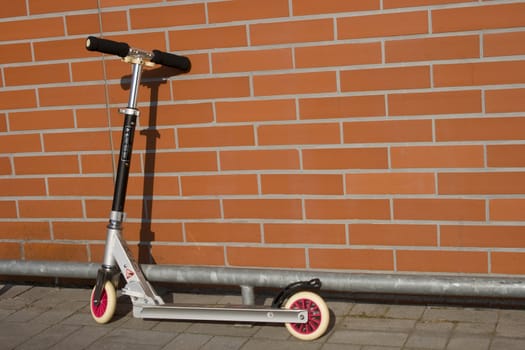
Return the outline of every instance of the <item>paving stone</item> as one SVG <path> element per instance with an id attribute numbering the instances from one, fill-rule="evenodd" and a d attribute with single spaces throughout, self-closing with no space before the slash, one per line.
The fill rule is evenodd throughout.
<path id="1" fill-rule="evenodd" d="M 408 336 L 408 333 L 379 332 L 353 330 L 336 330 L 328 339 L 327 343 L 333 343 L 356 344 L 364 345 L 385 346 L 402 346 L 405 342 Z"/>
<path id="2" fill-rule="evenodd" d="M 169 333 L 163 332 L 159 332 L 148 330 L 128 329 L 120 328 L 112 330 L 104 336 L 101 340 L 102 342 L 105 341 L 117 342 L 129 344 L 148 346 L 163 346 L 169 343 L 173 339 L 175 338 L 175 335 Z"/>
<path id="3" fill-rule="evenodd" d="M 236 336 L 251 336 L 259 331 L 259 329 L 257 326 L 253 327 L 249 327 L 237 326 L 231 323 L 220 323 L 202 322 L 198 322 L 200 323 L 195 323 L 186 330 L 186 332 L 191 333 L 195 333 L 215 335 Z"/>
<path id="4" fill-rule="evenodd" d="M 496 328 L 496 324 L 488 323 L 461 323 L 461 322 L 455 325 L 454 332 L 459 333 L 475 334 L 484 335 L 495 333 L 494 332 Z"/>
<path id="5" fill-rule="evenodd" d="M 488 350 L 490 345 L 490 337 L 486 336 L 476 335 L 457 334 L 452 337 L 449 342 L 446 348 L 448 350 Z"/>
<path id="6" fill-rule="evenodd" d="M 342 322 L 341 326 L 346 329 L 367 330 L 399 331 L 404 331 L 408 332 L 415 326 L 416 322 L 415 320 L 387 319 L 383 318 L 374 318 L 352 317 L 346 317 Z"/>
<path id="7" fill-rule="evenodd" d="M 393 305 L 389 306 L 389 307 L 385 317 L 390 318 L 400 319 L 419 320 L 425 311 L 425 307 L 422 306 Z"/>
<path id="8" fill-rule="evenodd" d="M 83 326 L 76 331 L 63 338 L 60 342 L 56 343 L 51 349 L 56 350 L 69 350 L 86 349 L 92 344 L 96 342 L 109 332 L 110 328 L 99 326 Z"/>
<path id="9" fill-rule="evenodd" d="M 291 336 L 289 332 L 284 325 L 266 325 L 260 327 L 259 331 L 258 331 L 252 336 L 255 338 L 265 338 L 279 340 L 288 340 Z"/>
<path id="10" fill-rule="evenodd" d="M 3 321 L 0 324 L 0 347 L 3 349 L 12 349 L 45 330 L 49 325 L 42 324 L 31 322 L 27 322 L 23 324 L 11 322 Z"/>
<path id="11" fill-rule="evenodd" d="M 388 305 L 372 304 L 356 304 L 349 313 L 350 316 L 374 317 L 384 317 L 387 313 L 389 309 Z"/>
<path id="12" fill-rule="evenodd" d="M 222 336 L 215 336 L 203 346 L 200 350 L 236 350 L 241 349 L 242 346 L 247 342 L 249 338 L 236 337 Z"/>
<path id="13" fill-rule="evenodd" d="M 459 308 L 429 308 L 423 313 L 422 320 L 442 321 L 440 320 L 463 322 L 486 323 L 493 323 L 497 322 L 498 318 L 498 311 L 494 310 L 461 309 Z"/>
<path id="14" fill-rule="evenodd" d="M 251 339 L 242 346 L 241 350 L 295 350 L 299 348 L 302 350 L 315 350 L 319 349 L 323 346 L 321 343 L 309 342 L 303 342 L 299 340 L 282 341 L 276 340 Z"/>
<path id="15" fill-rule="evenodd" d="M 213 337 L 211 335 L 203 334 L 180 334 L 173 340 L 161 349 L 166 350 L 177 350 L 181 349 L 188 350 L 195 350 L 199 349 Z"/>
<path id="16" fill-rule="evenodd" d="M 407 348 L 426 349 L 444 349 L 448 341 L 449 333 L 429 331 L 422 331 L 418 330 L 410 335 L 405 345 Z"/>
<path id="17" fill-rule="evenodd" d="M 525 349 L 525 339 L 507 338 L 501 337 L 497 337 L 493 339 L 493 340 L 490 347 L 490 350 L 521 350 Z"/>
<path id="18" fill-rule="evenodd" d="M 497 336 L 508 337 L 514 337 L 525 338 L 525 324 L 520 323 L 504 322 L 499 322 L 497 325 L 496 330 L 496 334 Z"/>
<path id="19" fill-rule="evenodd" d="M 417 330 L 426 331 L 439 331 L 444 332 L 453 330 L 455 326 L 455 323 L 447 321 L 420 321 L 418 322 L 417 322 L 415 327 Z"/>
<path id="20" fill-rule="evenodd" d="M 363 348 L 359 345 L 355 345 L 341 344 L 329 343 L 331 344 L 324 344 L 321 348 L 321 350 L 359 350 Z M 384 348 L 383 348 L 383 350 L 389 350 Z"/>
<path id="21" fill-rule="evenodd" d="M 56 325 L 46 329 L 34 337 L 31 338 L 19 346 L 18 345 L 17 350 L 32 350 L 47 349 L 53 346 L 61 341 L 65 337 L 79 329 L 79 327 L 73 326 Z"/>

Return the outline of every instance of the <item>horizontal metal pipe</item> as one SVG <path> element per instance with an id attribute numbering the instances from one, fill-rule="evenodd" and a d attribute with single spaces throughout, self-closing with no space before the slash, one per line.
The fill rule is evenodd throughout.
<path id="1" fill-rule="evenodd" d="M 162 282 L 196 284 L 209 284 L 282 288 L 292 282 L 317 278 L 321 279 L 324 290 L 354 293 L 394 294 L 402 295 L 443 296 L 489 298 L 525 298 L 525 281 L 519 278 L 499 277 L 450 276 L 364 273 L 351 273 L 316 271 L 261 269 L 159 265 L 141 265 L 142 269 L 146 277 L 153 282 Z M 68 278 L 95 279 L 99 265 L 92 263 L 81 263 L 40 261 L 0 260 L 0 275 L 31 276 Z"/>

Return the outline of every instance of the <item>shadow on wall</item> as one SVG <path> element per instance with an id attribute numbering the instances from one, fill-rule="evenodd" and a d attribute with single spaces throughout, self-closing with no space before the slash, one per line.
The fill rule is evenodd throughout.
<path id="1" fill-rule="evenodd" d="M 141 135 L 146 137 L 145 146 L 144 172 L 142 210 L 139 247 L 138 262 L 142 264 L 154 264 L 156 263 L 151 253 L 151 244 L 155 239 L 155 232 L 152 232 L 151 223 L 153 216 L 153 196 L 155 176 L 154 172 L 155 168 L 157 142 L 160 137 L 160 134 L 157 129 L 157 117 L 159 93 L 160 86 L 167 83 L 169 78 L 185 73 L 177 69 L 162 66 L 157 68 L 143 71 L 141 79 L 141 85 L 150 89 L 149 110 L 149 119 L 147 127 L 139 132 Z M 121 87 L 128 91 L 130 87 L 131 75 L 126 75 L 121 78 Z"/>

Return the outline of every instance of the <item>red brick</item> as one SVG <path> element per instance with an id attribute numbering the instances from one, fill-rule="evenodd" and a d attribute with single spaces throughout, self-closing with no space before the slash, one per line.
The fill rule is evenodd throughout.
<path id="1" fill-rule="evenodd" d="M 509 4 L 498 4 L 491 1 L 491 5 L 487 5 L 445 9 L 437 9 L 432 11 L 432 26 L 433 32 L 450 32 L 493 29 L 504 28 L 521 27 L 525 25 L 525 4 L 521 3 Z"/>
<path id="2" fill-rule="evenodd" d="M 110 150 L 109 137 L 108 132 L 75 132 L 73 133 L 54 133 L 44 134 L 44 147 L 46 152 L 75 151 L 85 151 L 106 150 Z"/>
<path id="3" fill-rule="evenodd" d="M 430 87 L 430 71 L 429 67 L 423 66 L 407 67 L 382 68 L 355 70 L 342 71 L 340 76 L 341 82 L 341 87 L 342 91 L 363 91 L 384 90 L 407 89 L 426 88 Z"/>
<path id="4" fill-rule="evenodd" d="M 0 201 L 0 218 L 17 218 L 17 206 L 15 201 Z M 0 226 L 1 228 L 3 224 L 3 222 Z"/>
<path id="5" fill-rule="evenodd" d="M 243 0 L 232 0 L 234 1 L 220 2 L 212 2 L 207 5 L 208 15 L 210 23 L 216 23 L 240 21 L 270 18 L 288 17 L 289 13 L 288 4 L 288 0 L 267 0 L 263 3 Z"/>
<path id="6" fill-rule="evenodd" d="M 346 244 L 346 240 L 345 225 L 341 224 L 285 224 L 269 223 L 264 225 L 264 242 L 270 244 Z"/>
<path id="7" fill-rule="evenodd" d="M 220 151 L 220 160 L 221 170 L 272 170 L 299 169 L 299 156 L 298 151 L 294 150 L 257 150 L 235 151 Z"/>
<path id="8" fill-rule="evenodd" d="M 483 35 L 483 54 L 487 57 L 500 56 L 521 55 L 525 54 L 525 47 L 521 43 L 525 41 L 525 32 L 521 32 L 499 33 L 490 34 L 488 33 Z"/>
<path id="9" fill-rule="evenodd" d="M 525 82 L 525 63 L 522 61 L 506 61 L 504 62 L 495 62 L 473 63 L 460 64 L 436 65 L 433 68 L 434 85 L 437 87 L 446 86 L 461 86 L 484 85 L 518 84 Z"/>
<path id="10" fill-rule="evenodd" d="M 390 148 L 391 164 L 392 168 L 477 168 L 484 167 L 484 150 L 482 146 L 410 146 L 408 147 L 394 147 Z"/>
<path id="11" fill-rule="evenodd" d="M 104 80 L 104 66 L 105 62 L 99 61 L 89 61 L 87 62 L 72 62 L 71 65 L 72 79 L 74 82 L 95 81 L 100 80 Z"/>
<path id="12" fill-rule="evenodd" d="M 490 210 L 490 219 L 496 221 L 525 221 L 525 200 L 516 198 L 517 199 L 494 199 L 490 200 L 489 206 Z"/>
<path id="13" fill-rule="evenodd" d="M 435 225 L 399 224 L 350 224 L 349 229 L 350 245 L 367 245 L 390 246 L 437 246 L 437 229 Z"/>
<path id="14" fill-rule="evenodd" d="M 89 85 L 87 86 L 76 86 L 58 87 L 42 88 L 38 90 L 40 106 L 53 106 L 76 105 L 98 104 L 102 104 L 106 103 L 106 97 L 103 85 Z"/>
<path id="15" fill-rule="evenodd" d="M 85 129 L 90 128 L 108 128 L 110 124 L 113 126 L 117 126 L 121 125 L 123 120 L 121 114 L 118 114 L 116 110 L 110 110 L 99 108 L 90 108 L 88 109 L 76 109 L 76 114 L 77 128 Z"/>
<path id="16" fill-rule="evenodd" d="M 394 268 L 393 250 L 358 249 L 309 249 L 310 267 L 316 269 L 333 269 L 356 270 L 375 270 L 392 271 Z"/>
<path id="17" fill-rule="evenodd" d="M 343 187 L 343 179 L 341 175 L 331 174 L 327 174 L 323 175 L 319 174 L 261 174 L 261 188 L 262 194 L 296 194 L 319 195 L 342 195 L 344 190 Z"/>
<path id="18" fill-rule="evenodd" d="M 7 157 L 0 157 L 0 175 L 12 175 L 12 171 L 11 162 L 9 158 Z"/>
<path id="19" fill-rule="evenodd" d="M 0 113 L 0 132 L 5 132 L 7 131 L 7 127 L 6 116 L 4 113 Z"/>
<path id="20" fill-rule="evenodd" d="M 15 222 L 4 222 L 0 223 L 0 238 L 5 239 L 30 240 L 46 240 L 50 239 L 50 226 L 48 222 L 22 221 L 17 221 Z M 0 213 L 5 214 L 3 207 Z M 2 207 L 4 202 L 0 202 L 0 207 Z M 16 216 L 16 208 L 15 210 L 15 218 Z"/>
<path id="21" fill-rule="evenodd" d="M 340 220 L 365 219 L 371 219 L 386 220 L 390 219 L 390 205 L 388 200 L 378 199 L 305 199 L 306 215 L 307 219 Z"/>
<path id="22" fill-rule="evenodd" d="M 322 45 L 316 46 L 299 47 L 295 48 L 295 63 L 297 68 L 306 68 L 336 66 L 348 66 L 368 64 L 377 64 L 381 63 L 381 48 L 380 43 L 352 43 L 350 44 Z"/>
<path id="23" fill-rule="evenodd" d="M 82 222 L 84 221 L 66 222 L 58 221 L 52 223 L 53 229 L 53 238 L 60 240 L 97 240 L 101 241 L 106 239 L 106 222 Z M 130 231 L 130 223 L 125 223 L 125 235 L 127 240 L 135 240 L 129 235 Z"/>
<path id="24" fill-rule="evenodd" d="M 250 25 L 250 36 L 252 45 L 267 45 L 289 43 L 328 41 L 334 39 L 333 19 L 314 19 L 312 20 L 306 20 L 266 23 L 254 24 Z"/>
<path id="25" fill-rule="evenodd" d="M 302 207 L 301 200 L 295 199 L 226 199 L 223 201 L 224 213 L 224 217 L 231 219 L 235 218 L 238 219 L 302 219 Z"/>
<path id="26" fill-rule="evenodd" d="M 152 248 L 152 255 L 157 264 L 195 265 L 214 266 L 224 266 L 224 248 L 216 246 L 174 246 L 170 245 L 166 246 L 160 245 L 154 245 Z"/>
<path id="27" fill-rule="evenodd" d="M 207 123 L 213 121 L 213 111 L 211 103 L 193 103 L 191 104 L 185 104 L 163 105 L 157 106 L 155 120 L 155 124 L 158 126 L 167 126 L 185 124 Z M 142 120 L 151 120 L 151 109 L 143 109 L 141 116 Z"/>
<path id="28" fill-rule="evenodd" d="M 273 70 L 291 69 L 293 65 L 292 58 L 292 53 L 291 49 L 273 49 L 269 50 L 258 50 L 240 51 L 228 52 L 212 53 L 212 68 L 214 73 L 245 72 Z"/>
<path id="29" fill-rule="evenodd" d="M 86 38 L 66 39 L 62 38 L 56 40 L 33 42 L 35 61 L 55 60 L 77 58 L 98 57 L 101 55 L 96 52 L 91 52 L 84 49 Z M 72 50 L 73 47 L 82 49 Z"/>
<path id="30" fill-rule="evenodd" d="M 111 210 L 112 203 L 110 199 L 85 199 L 85 209 L 87 218 L 107 219 Z M 146 216 L 143 213 L 143 200 L 139 200 L 127 199 L 125 205 L 125 211 L 127 219 L 142 219 Z M 155 203 L 159 203 L 161 201 L 156 199 Z"/>
<path id="31" fill-rule="evenodd" d="M 109 7 L 116 7 L 132 5 L 140 5 L 154 3 L 159 3 L 164 2 L 161 0 L 100 0 L 100 7 L 104 8 Z"/>
<path id="32" fill-rule="evenodd" d="M 4 178 L 0 180 L 0 192 L 4 196 L 42 196 L 46 194 L 45 180 L 41 178 Z"/>
<path id="33" fill-rule="evenodd" d="M 355 16 L 338 18 L 337 23 L 338 39 L 349 39 L 373 37 L 382 37 L 403 35 L 424 34 L 428 33 L 428 11 L 419 11 L 417 12 L 404 12 L 362 16 Z"/>
<path id="34" fill-rule="evenodd" d="M 474 0 L 383 0 L 383 5 L 385 9 L 396 8 L 411 7 L 422 6 L 437 5 L 444 4 L 459 3 L 463 3 L 474 2 Z"/>
<path id="35" fill-rule="evenodd" d="M 220 217 L 220 205 L 218 200 L 188 200 L 183 199 L 179 200 L 153 200 L 151 217 L 155 219 L 216 219 Z"/>
<path id="36" fill-rule="evenodd" d="M 436 141 L 468 141 L 491 140 L 523 140 L 525 137 L 525 118 L 506 118 L 502 117 L 496 118 L 486 118 L 446 119 L 436 120 Z"/>
<path id="37" fill-rule="evenodd" d="M 299 73 L 268 75 L 258 75 L 253 77 L 254 92 L 255 96 L 279 95 L 296 94 L 321 93 L 324 92 L 335 92 L 337 88 L 336 83 L 336 76 L 335 72 L 311 72 L 307 73 Z"/>
<path id="38" fill-rule="evenodd" d="M 206 22 L 205 5 L 203 4 L 190 4 L 184 5 L 164 6 L 141 8 L 131 8 L 129 12 L 131 27 L 132 29 L 161 28 L 178 26 L 203 24 Z"/>
<path id="39" fill-rule="evenodd" d="M 513 226 L 482 226 L 454 225 L 442 225 L 440 231 L 440 240 L 441 246 L 462 247 L 511 248 L 519 248 L 524 246 L 525 242 L 525 228 Z"/>
<path id="40" fill-rule="evenodd" d="M 17 112 L 9 114 L 9 120 L 10 130 L 14 131 L 31 130 L 56 129 L 67 128 L 73 128 L 75 127 L 73 111 L 69 109 L 64 110 L 45 110 L 26 112 Z"/>
<path id="41" fill-rule="evenodd" d="M 447 195 L 454 194 L 521 194 L 525 193 L 525 172 L 506 172 L 462 173 L 457 173 L 444 173 L 438 174 L 438 181 L 439 193 Z"/>
<path id="42" fill-rule="evenodd" d="M 0 104 L 3 109 L 33 108 L 37 107 L 36 102 L 36 94 L 35 90 L 16 90 L 12 91 L 0 91 Z"/>
<path id="43" fill-rule="evenodd" d="M 253 128 L 250 124 L 246 126 L 241 126 L 210 127 L 190 128 L 178 128 L 178 133 L 179 147 L 209 147 L 232 146 L 247 146 L 254 145 L 255 140 Z"/>
<path id="44" fill-rule="evenodd" d="M 260 224 L 250 223 L 221 223 L 191 222 L 189 223 L 185 223 L 186 241 L 189 242 L 213 242 L 218 243 L 223 242 L 227 243 L 231 242 L 246 243 L 257 243 L 261 242 Z"/>
<path id="45" fill-rule="evenodd" d="M 293 8 L 293 13 L 295 16 L 306 15 L 316 15 L 326 13 L 349 12 L 359 11 L 376 10 L 380 9 L 380 0 L 348 0 L 344 1 L 334 0 L 326 0 L 322 1 L 310 0 L 293 0 L 292 4 Z"/>
<path id="46" fill-rule="evenodd" d="M 227 254 L 228 264 L 231 266 L 259 267 L 282 268 L 306 268 L 306 258 L 304 249 L 296 248 L 278 248 L 256 247 L 227 247 Z"/>
<path id="47" fill-rule="evenodd" d="M 61 12 L 81 10 L 88 10 L 97 8 L 97 0 L 77 0 L 73 2 L 66 0 L 55 0 L 51 3 L 49 3 L 37 0 L 29 0 L 29 12 L 32 14 L 40 14 L 56 12 Z"/>
<path id="48" fill-rule="evenodd" d="M 132 176 L 129 178 L 128 195 L 145 196 L 176 196 L 180 195 L 179 188 L 179 181 L 178 177 L 172 176 L 148 176 L 144 177 L 141 173 L 137 176 Z"/>
<path id="49" fill-rule="evenodd" d="M 386 148 L 365 148 L 331 149 L 302 149 L 303 161 L 303 169 L 384 169 L 388 168 L 388 152 Z"/>
<path id="50" fill-rule="evenodd" d="M 488 273 L 488 254 L 484 252 L 456 251 L 440 251 L 426 250 L 420 251 L 398 250 L 396 253 L 398 271 L 427 272 L 471 273 Z"/>
<path id="51" fill-rule="evenodd" d="M 83 14 L 81 15 L 72 15 L 66 16 L 67 31 L 69 35 L 90 34 L 100 32 L 99 14 Z M 102 33 L 118 31 L 124 31 L 128 29 L 127 14 L 125 11 L 116 11 L 112 12 L 101 12 Z"/>
<path id="52" fill-rule="evenodd" d="M 257 100 L 243 101 L 221 102 L 216 102 L 215 106 L 217 122 L 236 122 L 259 121 L 292 120 L 296 119 L 296 106 L 294 100 L 284 99 L 286 100 Z"/>
<path id="53" fill-rule="evenodd" d="M 280 145 L 303 144 L 340 144 L 340 136 L 339 125 L 334 123 L 328 123 L 326 124 L 304 124 L 282 125 L 262 125 L 258 127 L 258 141 L 260 145 Z"/>
<path id="54" fill-rule="evenodd" d="M 54 17 L 50 18 L 29 19 L 8 21 L 0 23 L 0 41 L 6 41 L 28 39 L 44 38 L 64 35 L 64 30 L 63 19 L 60 17 Z"/>
<path id="55" fill-rule="evenodd" d="M 182 172 L 205 171 L 217 171 L 217 157 L 215 152 L 175 152 L 163 153 L 165 152 L 155 154 L 155 173 L 170 172 Z"/>
<path id="56" fill-rule="evenodd" d="M 238 25 L 236 26 L 213 27 L 207 28 L 202 28 L 183 30 L 169 31 L 169 37 L 170 47 L 174 50 L 196 50 L 235 47 L 243 47 L 247 45 L 247 30 L 245 25 Z"/>
<path id="57" fill-rule="evenodd" d="M 363 122 L 349 122 L 343 124 L 344 140 L 345 143 L 369 143 L 386 142 L 390 143 L 395 142 L 417 142 L 432 141 L 432 122 L 429 120 L 389 120 L 385 121 Z"/>
<path id="58" fill-rule="evenodd" d="M 78 158 L 75 154 L 70 156 L 42 156 L 34 157 L 36 156 L 24 157 L 15 157 L 14 160 L 15 173 L 18 175 L 41 174 L 75 174 L 79 173 L 79 165 Z"/>
<path id="59" fill-rule="evenodd" d="M 20 217 L 25 218 L 83 218 L 83 213 L 82 204 L 80 200 L 19 200 L 19 207 Z"/>
<path id="60" fill-rule="evenodd" d="M 6 44 L 0 45 L 0 55 L 2 64 L 11 63 L 17 63 L 28 62 L 32 61 L 31 47 L 29 43 L 20 43 L 18 44 Z"/>
<path id="61" fill-rule="evenodd" d="M 237 175 L 214 175 L 192 176 L 181 176 L 182 190 L 182 195 L 185 196 L 219 195 L 241 195 L 258 194 L 258 189 L 257 176 L 254 174 L 241 174 Z"/>
<path id="62" fill-rule="evenodd" d="M 432 194 L 436 192 L 434 177 L 434 173 L 362 173 L 358 174 L 346 174 L 346 193 L 349 194 Z"/>
<path id="63" fill-rule="evenodd" d="M 514 274 L 521 275 L 525 274 L 525 254 L 520 252 L 491 252 L 491 270 L 490 272 L 498 274 Z"/>
<path id="64" fill-rule="evenodd" d="M 389 114 L 393 116 L 406 115 L 422 115 L 451 114 L 478 113 L 482 111 L 482 100 L 480 91 L 454 91 L 450 92 L 436 92 L 392 94 L 388 95 Z"/>
<path id="65" fill-rule="evenodd" d="M 20 67 L 10 67 L 4 68 L 5 85 L 7 86 L 30 85 L 70 82 L 69 67 L 67 64 L 49 64 L 47 65 L 34 65 L 27 67 L 26 66 Z"/>
<path id="66" fill-rule="evenodd" d="M 372 95 L 368 96 L 351 96 L 339 97 L 317 98 L 305 98 L 299 100 L 300 119 L 304 119 L 343 118 L 375 116 L 384 116 L 386 113 L 384 96 L 380 95 Z"/>
<path id="67" fill-rule="evenodd" d="M 525 150 L 525 145 L 509 145 L 487 145 L 487 167 L 525 167 L 525 157 L 523 157 Z"/>
<path id="68" fill-rule="evenodd" d="M 4 135 L 0 136 L 0 153 L 14 153 L 35 152 L 39 152 L 42 150 L 41 147 L 40 134 L 18 134 L 14 135 L 12 134 L 10 135 Z"/>
<path id="69" fill-rule="evenodd" d="M 113 191 L 113 181 L 112 177 L 70 177 L 48 178 L 48 182 L 49 194 L 53 196 L 104 196 L 110 195 Z"/>
<path id="70" fill-rule="evenodd" d="M 440 60 L 455 59 L 480 58 L 480 45 L 478 36 L 467 35 L 467 36 L 438 37 L 417 39 L 397 40 L 393 40 L 385 42 L 385 52 L 386 62 L 408 62 L 419 61 Z"/>
<path id="71" fill-rule="evenodd" d="M 394 219 L 403 220 L 428 220 L 479 221 L 486 221 L 485 210 L 485 201 L 474 199 L 454 199 L 440 198 L 438 199 L 394 199 Z"/>
<path id="72" fill-rule="evenodd" d="M 21 258 L 21 247 L 19 243 L 15 243 L 3 242 L 1 243 L 0 244 L 0 255 L 1 255 L 3 259 L 11 259 L 20 260 Z"/>
<path id="73" fill-rule="evenodd" d="M 487 113 L 504 112 L 522 112 L 525 108 L 525 89 L 504 89 L 500 90 L 489 90 L 485 92 L 485 99 L 486 111 Z"/>
<path id="74" fill-rule="evenodd" d="M 7 6 L 3 6 L 2 13 L 0 14 L 0 18 L 5 18 L 23 16 L 27 15 L 26 1 L 24 0 L 11 0 Z"/>
<path id="75" fill-rule="evenodd" d="M 174 96 L 175 100 L 189 100 L 210 99 L 234 97 L 246 97 L 250 95 L 250 86 L 248 77 L 228 77 L 224 78 L 206 78 L 190 80 L 174 80 L 172 83 Z"/>

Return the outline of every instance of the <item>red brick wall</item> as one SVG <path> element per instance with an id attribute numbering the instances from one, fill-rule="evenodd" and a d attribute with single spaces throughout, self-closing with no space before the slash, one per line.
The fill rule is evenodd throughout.
<path id="1" fill-rule="evenodd" d="M 85 36 L 95 35 L 126 42 L 138 48 L 167 50 L 189 56 L 194 64 L 191 73 L 143 86 L 139 96 L 141 111 L 130 181 L 125 235 L 142 262 L 148 262 L 148 248 L 138 249 L 138 241 L 151 242 L 151 253 L 156 263 L 313 269 L 435 273 L 525 274 L 525 1 L 399 0 L 267 0 L 263 1 L 59 0 L 54 1 L 12 0 L 5 3 L 0 14 L 0 259 L 101 261 L 112 192 L 112 157 L 118 144 L 122 117 L 116 112 L 128 99 L 120 79 L 129 74 L 129 66 L 113 58 L 84 50 Z M 159 104 L 150 108 L 152 98 Z"/>

